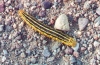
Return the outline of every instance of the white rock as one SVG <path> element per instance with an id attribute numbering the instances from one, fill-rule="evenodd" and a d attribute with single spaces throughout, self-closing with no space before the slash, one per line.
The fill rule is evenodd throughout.
<path id="1" fill-rule="evenodd" d="M 79 18 L 78 20 L 79 30 L 83 30 L 86 26 L 88 23 L 89 22 L 87 18 Z"/>
<path id="2" fill-rule="evenodd" d="M 94 40 L 94 45 L 93 43 L 94 47 L 98 47 L 100 44 L 99 42 L 95 41 Z"/>
<path id="3" fill-rule="evenodd" d="M 0 25 L 0 32 L 4 31 L 3 30 L 4 25 Z"/>
<path id="4" fill-rule="evenodd" d="M 100 24 L 100 17 L 96 18 L 94 22 L 95 22 L 94 27 L 98 27 Z"/>
<path id="5" fill-rule="evenodd" d="M 5 62 L 6 58 L 4 55 L 2 58 L 2 62 Z"/>
<path id="6" fill-rule="evenodd" d="M 54 26 L 55 29 L 63 30 L 64 31 L 68 31 L 70 29 L 69 25 L 68 18 L 65 14 L 61 14 L 57 19 Z"/>
<path id="7" fill-rule="evenodd" d="M 3 50 L 4 55 L 8 55 L 8 54 L 7 50 Z"/>
<path id="8" fill-rule="evenodd" d="M 86 1 L 84 4 L 83 8 L 85 9 L 89 9 L 90 7 L 90 5 L 91 1 Z"/>
<path id="9" fill-rule="evenodd" d="M 100 15 L 100 7 L 98 7 L 96 11 L 97 14 Z"/>
<path id="10" fill-rule="evenodd" d="M 73 51 L 78 51 L 79 47 L 79 43 L 76 43 L 78 44 L 74 47 L 71 47 L 75 50 Z"/>

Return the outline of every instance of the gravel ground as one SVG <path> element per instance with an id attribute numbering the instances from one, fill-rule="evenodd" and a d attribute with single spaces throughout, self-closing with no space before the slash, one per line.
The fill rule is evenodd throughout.
<path id="1" fill-rule="evenodd" d="M 0 65 L 100 65 L 100 0 L 48 0 L 50 1 L 46 0 L 0 0 Z M 68 18 L 68 19 L 70 30 L 66 32 L 65 33 L 74 37 L 76 37 L 75 38 L 77 42 L 77 46 L 73 48 L 65 45 L 59 42 L 53 40 L 42 35 L 35 31 L 23 21 L 22 22 L 21 16 L 20 18 L 17 12 L 21 9 L 22 9 L 36 18 L 40 21 L 43 21 L 44 24 L 49 26 L 53 27 L 56 20 L 60 14 L 65 14 Z"/>

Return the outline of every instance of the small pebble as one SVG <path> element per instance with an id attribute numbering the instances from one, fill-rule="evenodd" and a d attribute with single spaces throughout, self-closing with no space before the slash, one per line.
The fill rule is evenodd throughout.
<path id="1" fill-rule="evenodd" d="M 85 47 L 81 47 L 81 52 L 83 52 L 87 49 Z"/>
<path id="2" fill-rule="evenodd" d="M 74 56 L 70 56 L 70 63 L 72 64 L 76 62 L 76 58 Z"/>
<path id="3" fill-rule="evenodd" d="M 2 62 L 5 62 L 6 61 L 6 57 L 4 55 L 2 58 Z"/>
<path id="4" fill-rule="evenodd" d="M 20 57 L 25 58 L 26 56 L 26 55 L 23 51 L 20 55 Z"/>
<path id="5" fill-rule="evenodd" d="M 43 40 L 42 43 L 45 44 L 48 42 L 45 40 Z"/>
<path id="6" fill-rule="evenodd" d="M 36 63 L 37 59 L 36 61 L 36 58 L 32 57 L 31 59 L 31 63 Z"/>
<path id="7" fill-rule="evenodd" d="M 4 29 L 3 30 L 4 25 L 0 25 L 0 31 L 1 33 Z"/>
<path id="8" fill-rule="evenodd" d="M 100 44 L 98 41 L 94 41 L 93 45 L 95 46 L 93 47 L 98 47 Z"/>
<path id="9" fill-rule="evenodd" d="M 7 50 L 3 50 L 3 52 L 5 56 L 8 55 L 8 54 Z"/>
<path id="10" fill-rule="evenodd" d="M 26 53 L 28 56 L 31 55 L 31 51 L 28 49 L 27 48 Z"/>
<path id="11" fill-rule="evenodd" d="M 75 0 L 75 2 L 80 3 L 82 1 L 80 0 Z"/>
<path id="12" fill-rule="evenodd" d="M 73 49 L 69 47 L 68 46 L 65 50 L 65 53 L 68 54 L 73 54 Z"/>
<path id="13" fill-rule="evenodd" d="M 44 47 L 43 54 L 42 52 L 43 56 L 48 57 L 51 55 L 51 54 L 47 47 Z"/>
<path id="14" fill-rule="evenodd" d="M 87 18 L 79 18 L 78 20 L 79 30 L 83 30 L 86 26 L 88 23 L 89 22 Z"/>
<path id="15" fill-rule="evenodd" d="M 47 60 L 47 62 L 51 62 L 54 61 L 55 58 L 53 57 L 49 57 Z"/>
<path id="16" fill-rule="evenodd" d="M 75 51 L 73 53 L 73 57 L 74 55 L 77 59 L 79 56 L 79 52 Z"/>
<path id="17" fill-rule="evenodd" d="M 95 22 L 94 27 L 98 27 L 100 24 L 100 17 L 98 17 L 93 21 Z"/>
<path id="18" fill-rule="evenodd" d="M 70 29 L 69 25 L 68 18 L 65 14 L 61 14 L 56 20 L 54 27 L 56 29 L 58 29 L 64 31 L 69 31 Z"/>
<path id="19" fill-rule="evenodd" d="M 97 14 L 100 15 L 100 7 L 98 7 L 96 11 Z"/>
<path id="20" fill-rule="evenodd" d="M 86 10 L 90 8 L 90 5 L 91 1 L 86 1 L 84 4 L 83 8 Z"/>
<path id="21" fill-rule="evenodd" d="M 5 31 L 9 32 L 14 28 L 12 26 L 8 25 L 5 26 Z"/>
<path id="22" fill-rule="evenodd" d="M 42 4 L 45 9 L 50 9 L 52 5 L 53 4 L 49 1 L 43 1 L 43 3 Z"/>

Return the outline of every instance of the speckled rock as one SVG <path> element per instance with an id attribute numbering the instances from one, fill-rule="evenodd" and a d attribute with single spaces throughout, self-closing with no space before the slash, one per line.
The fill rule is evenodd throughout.
<path id="1" fill-rule="evenodd" d="M 54 27 L 56 29 L 63 30 L 64 31 L 68 31 L 70 29 L 69 25 L 68 18 L 65 14 L 61 14 L 56 20 Z"/>
<path id="2" fill-rule="evenodd" d="M 51 8 L 52 4 L 50 1 L 43 1 L 43 3 L 42 4 L 45 9 L 47 9 Z"/>
<path id="3" fill-rule="evenodd" d="M 100 15 L 100 7 L 98 7 L 96 11 L 97 14 Z"/>
<path id="4" fill-rule="evenodd" d="M 86 26 L 88 23 L 89 22 L 87 18 L 79 18 L 78 20 L 79 30 L 83 30 Z"/>
<path id="5" fill-rule="evenodd" d="M 49 52 L 48 47 L 44 47 L 43 54 L 42 52 L 43 56 L 48 57 L 51 55 L 50 50 Z"/>

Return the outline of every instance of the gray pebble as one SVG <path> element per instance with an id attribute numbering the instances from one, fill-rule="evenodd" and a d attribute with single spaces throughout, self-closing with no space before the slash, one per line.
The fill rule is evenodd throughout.
<path id="1" fill-rule="evenodd" d="M 80 0 L 75 0 L 75 2 L 80 3 L 82 1 Z"/>
<path id="2" fill-rule="evenodd" d="M 44 47 L 43 54 L 42 52 L 43 56 L 48 57 L 51 55 L 50 50 L 49 52 L 48 47 Z"/>
<path id="3" fill-rule="evenodd" d="M 79 18 L 78 20 L 79 30 L 83 30 L 86 26 L 88 23 L 89 22 L 87 18 Z"/>
<path id="4" fill-rule="evenodd" d="M 82 62 L 79 60 L 77 60 L 77 65 L 82 65 Z"/>
<path id="5" fill-rule="evenodd" d="M 94 27 L 98 27 L 100 24 L 100 16 L 98 17 L 93 21 L 95 22 Z"/>
<path id="6" fill-rule="evenodd" d="M 8 25 L 6 25 L 5 28 L 6 31 L 9 32 L 13 29 L 13 27 Z"/>
<path id="7" fill-rule="evenodd" d="M 76 58 L 74 56 L 70 56 L 70 63 L 72 64 L 76 62 Z"/>
<path id="8" fill-rule="evenodd" d="M 52 50 L 57 50 L 55 49 L 59 48 L 60 45 L 62 45 L 58 42 L 54 42 L 56 43 L 53 43 L 52 48 Z"/>
<path id="9" fill-rule="evenodd" d="M 3 50 L 3 52 L 5 56 L 8 55 L 8 54 L 7 50 Z"/>
<path id="10" fill-rule="evenodd" d="M 32 63 L 36 63 L 36 58 L 32 57 L 31 60 Z"/>
<path id="11" fill-rule="evenodd" d="M 97 14 L 100 15 L 100 7 L 98 7 L 96 11 Z"/>
<path id="12" fill-rule="evenodd" d="M 57 51 L 55 49 L 53 52 L 53 55 L 56 55 L 57 53 Z"/>
<path id="13" fill-rule="evenodd" d="M 84 54 L 88 54 L 88 50 L 87 49 L 84 53 Z"/>
<path id="14" fill-rule="evenodd" d="M 45 40 L 43 40 L 42 43 L 45 44 L 48 42 Z"/>
<path id="15" fill-rule="evenodd" d="M 31 55 L 31 52 L 28 48 L 26 51 L 27 55 Z"/>
<path id="16" fill-rule="evenodd" d="M 49 57 L 47 60 L 47 62 L 51 62 L 56 58 L 52 57 Z"/>

